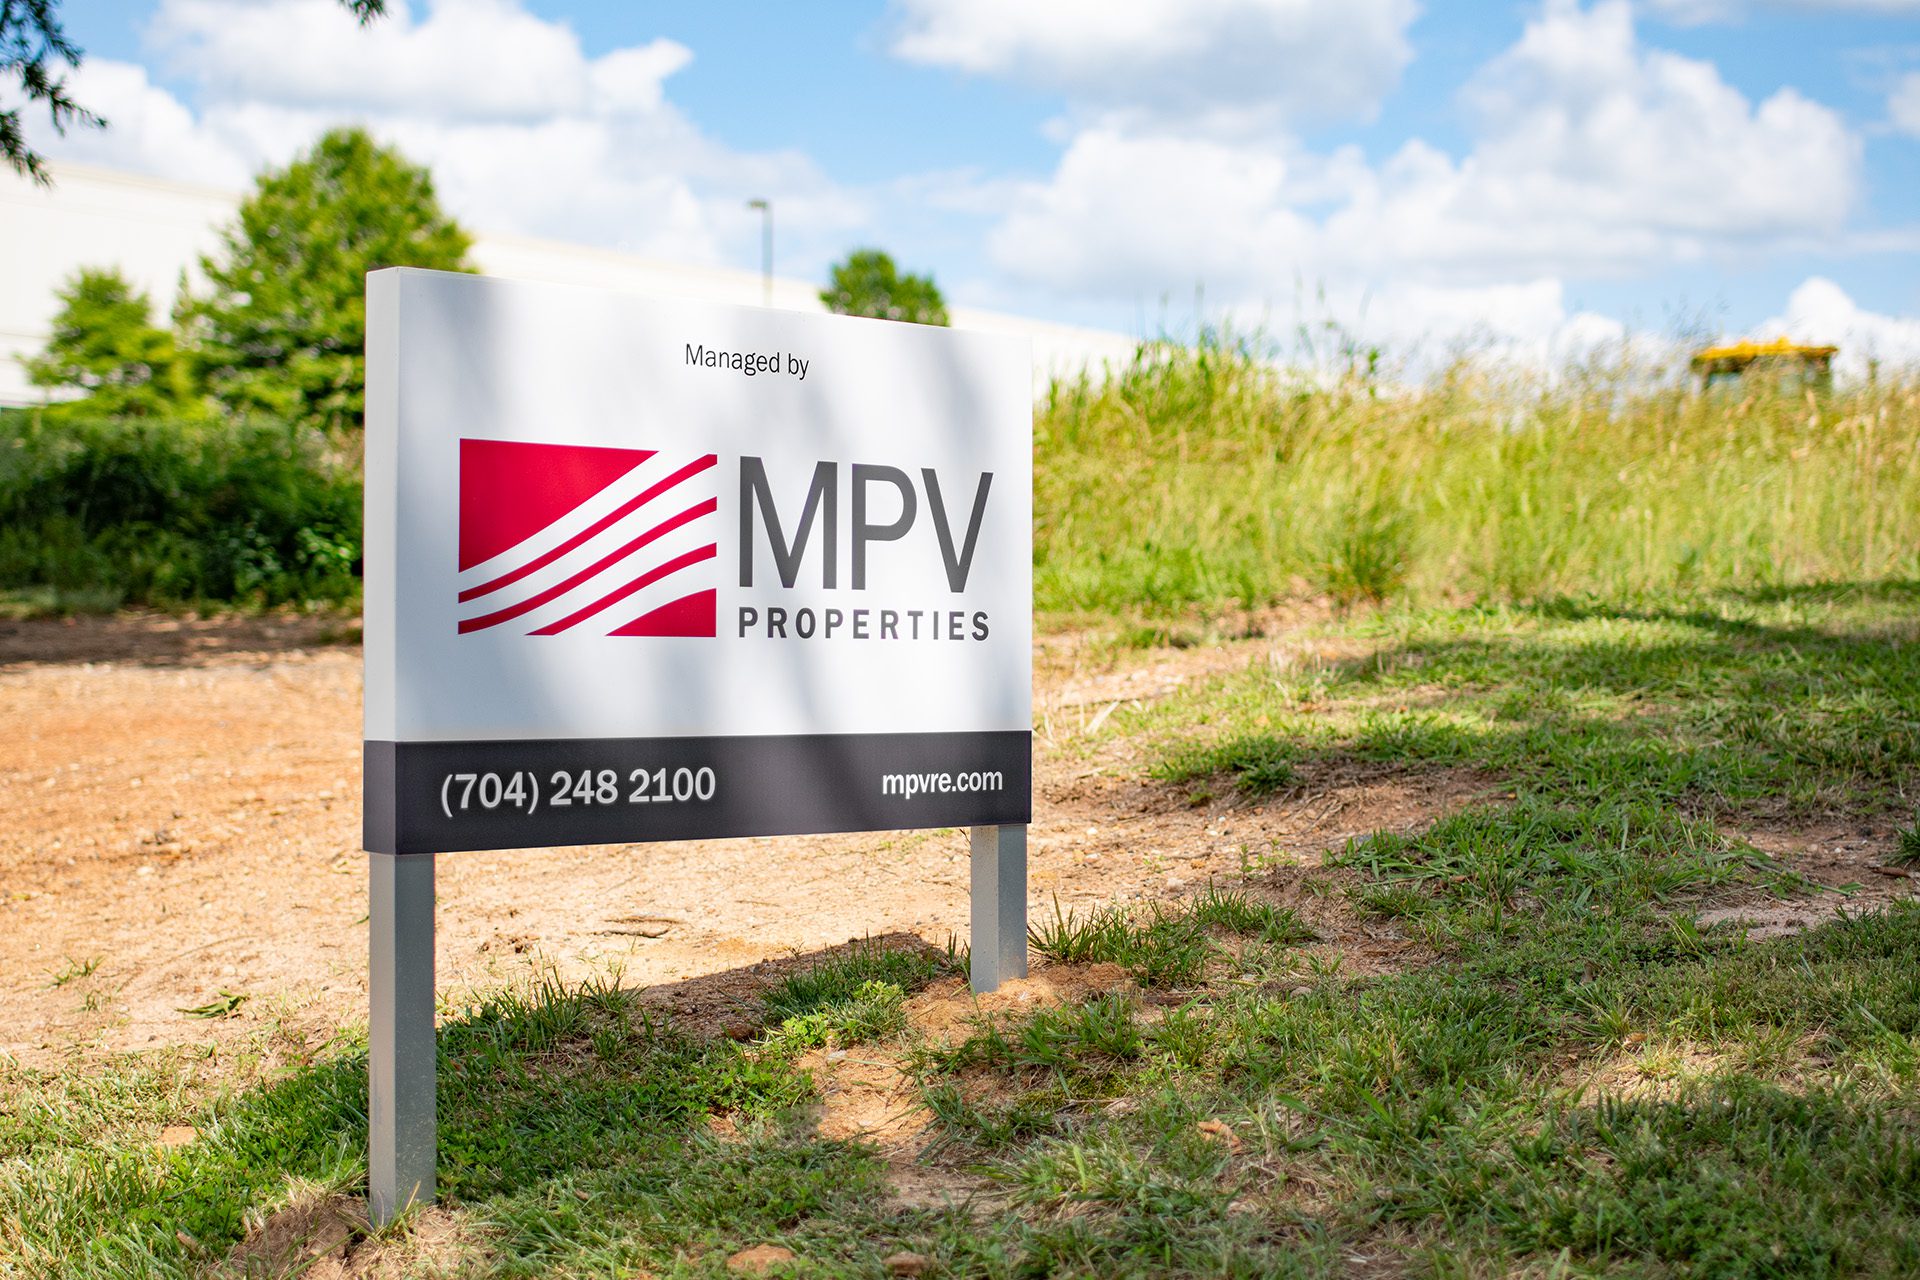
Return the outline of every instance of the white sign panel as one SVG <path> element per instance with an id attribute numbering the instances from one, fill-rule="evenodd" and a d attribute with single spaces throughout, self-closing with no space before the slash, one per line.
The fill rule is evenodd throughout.
<path id="1" fill-rule="evenodd" d="M 368 278 L 365 589 L 367 848 L 392 852 L 1023 822 L 1030 813 L 1031 425 L 1029 354 L 1020 340 L 886 322 L 672 302 L 407 269 Z"/>

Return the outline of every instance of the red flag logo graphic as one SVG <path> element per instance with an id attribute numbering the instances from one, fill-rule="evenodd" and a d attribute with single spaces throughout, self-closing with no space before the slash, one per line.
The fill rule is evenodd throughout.
<path id="1" fill-rule="evenodd" d="M 704 637 L 717 636 L 717 590 L 712 584 L 717 562 L 717 460 L 712 454 L 673 456 L 650 450 L 462 439 L 459 464 L 459 630 L 462 634 L 505 626 L 520 634 Z"/>

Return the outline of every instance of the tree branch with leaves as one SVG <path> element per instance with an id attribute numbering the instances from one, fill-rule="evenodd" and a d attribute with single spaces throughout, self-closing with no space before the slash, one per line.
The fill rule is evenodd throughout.
<path id="1" fill-rule="evenodd" d="M 0 0 L 0 85 L 10 78 L 17 78 L 27 106 L 13 106 L 0 111 L 0 154 L 16 171 L 43 186 L 51 183 L 41 157 L 26 144 L 23 114 L 28 105 L 44 104 L 54 130 L 63 136 L 69 126 L 104 127 L 105 120 L 77 104 L 69 94 L 60 67 L 78 68 L 83 54 L 65 35 L 56 13 L 57 0 Z"/>
<path id="2" fill-rule="evenodd" d="M 31 108 L 43 106 L 56 133 L 64 137 L 69 127 L 105 128 L 108 121 L 76 102 L 68 91 L 65 71 L 79 68 L 84 52 L 67 37 L 58 17 L 60 0 L 0 0 L 0 104 L 10 97 L 9 86 L 15 84 L 23 103 L 0 106 L 0 160 L 41 186 L 52 185 L 43 157 L 26 142 L 26 115 Z M 363 26 L 386 13 L 386 0 L 338 0 Z"/>

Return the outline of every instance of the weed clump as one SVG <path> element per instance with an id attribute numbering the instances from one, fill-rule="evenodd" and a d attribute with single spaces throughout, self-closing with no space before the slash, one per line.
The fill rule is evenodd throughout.
<path id="1" fill-rule="evenodd" d="M 818 1047 L 831 1043 L 844 1046 L 898 1034 L 906 1028 L 905 992 L 895 983 L 869 980 L 860 984 L 850 997 L 816 1007 L 807 1013 L 786 1017 L 769 1035 L 768 1042 L 783 1047 Z"/>
<path id="2" fill-rule="evenodd" d="M 784 979 L 762 998 L 769 1021 L 777 1025 L 825 1012 L 832 1017 L 865 1017 L 854 1010 L 876 1008 L 886 1002 L 888 989 L 901 994 L 919 988 L 949 966 L 946 958 L 928 949 L 889 947 L 871 938 L 852 944 L 844 950 Z"/>
<path id="3" fill-rule="evenodd" d="M 1179 908 L 1156 903 L 1142 913 L 1115 906 L 1094 909 L 1085 916 L 1061 908 L 1056 898 L 1052 920 L 1041 919 L 1029 927 L 1029 944 L 1036 953 L 1060 963 L 1085 964 L 1111 963 L 1122 967 L 1144 988 L 1186 987 L 1199 979 L 1218 949 L 1207 932 L 1212 929 L 1280 946 L 1312 939 L 1313 935 L 1293 910 L 1255 901 L 1243 893 L 1210 887 L 1201 897 Z"/>
<path id="4" fill-rule="evenodd" d="M 1920 864 L 1920 814 L 1916 814 L 1914 820 L 1911 824 L 1896 829 L 1896 841 L 1893 860 L 1900 865 L 1911 865 Z"/>
<path id="5" fill-rule="evenodd" d="M 1296 765 L 1300 750 L 1292 743 L 1270 734 L 1239 735 L 1226 741 L 1185 752 L 1156 770 L 1159 776 L 1178 780 L 1223 772 L 1232 775 L 1236 788 L 1250 797 L 1263 798 L 1297 785 L 1301 780 Z"/>
<path id="6" fill-rule="evenodd" d="M 1222 888 L 1211 884 L 1189 907 L 1191 918 L 1202 928 L 1216 929 L 1273 945 L 1286 945 L 1313 940 L 1316 935 L 1300 918 L 1295 910 L 1256 900 L 1243 891 Z"/>
<path id="7" fill-rule="evenodd" d="M 1118 964 L 1145 987 L 1180 986 L 1198 979 L 1212 950 L 1203 930 L 1187 913 L 1167 909 L 1157 904 L 1141 920 L 1119 907 L 1099 908 L 1082 918 L 1069 909 L 1063 913 L 1056 898 L 1052 921 L 1042 920 L 1029 927 L 1029 945 L 1039 954 L 1060 963 L 1106 964 Z"/>

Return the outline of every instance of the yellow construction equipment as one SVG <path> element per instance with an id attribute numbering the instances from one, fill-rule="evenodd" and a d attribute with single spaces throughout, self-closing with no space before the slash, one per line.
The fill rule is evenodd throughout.
<path id="1" fill-rule="evenodd" d="M 1771 342 L 1744 341 L 1704 348 L 1691 357 L 1691 368 L 1703 388 L 1737 382 L 1750 375 L 1764 376 L 1784 383 L 1824 389 L 1831 384 L 1831 363 L 1838 350 L 1837 346 L 1794 343 L 1783 336 Z"/>

